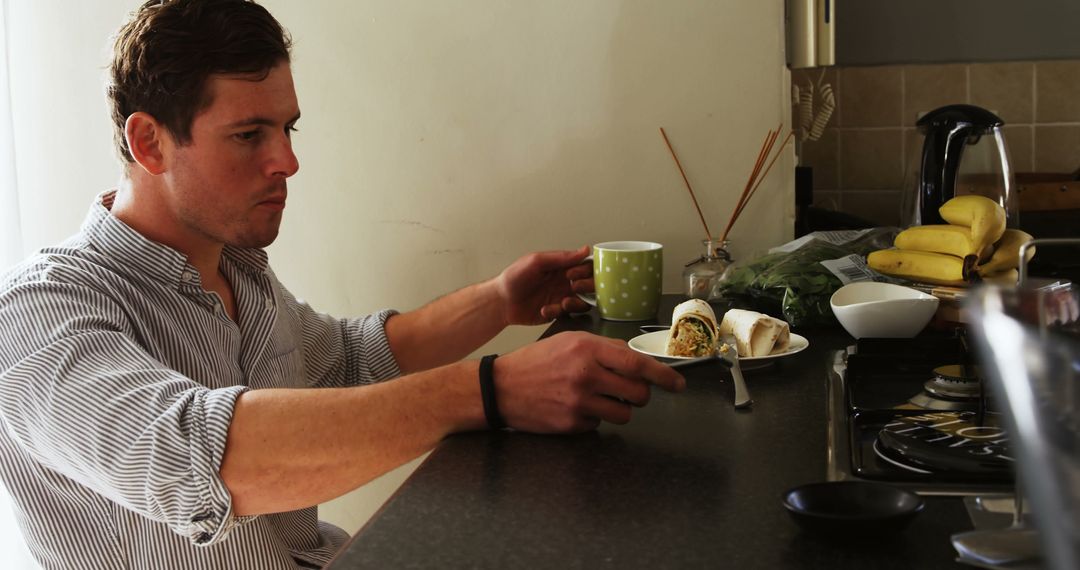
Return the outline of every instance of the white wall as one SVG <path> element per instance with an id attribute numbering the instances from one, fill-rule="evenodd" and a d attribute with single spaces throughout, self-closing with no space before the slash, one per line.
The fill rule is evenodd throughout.
<path id="1" fill-rule="evenodd" d="M 316 1 L 266 0 L 265 4 L 294 35 L 294 71 L 303 116 L 294 142 L 302 167 L 293 181 L 284 227 L 270 257 L 281 279 L 299 295 L 331 313 L 356 314 L 384 307 L 411 309 L 440 294 L 490 276 L 523 252 L 617 239 L 655 240 L 665 244 L 665 291 L 679 291 L 681 266 L 698 254 L 703 231 L 657 128 L 664 126 L 679 153 L 715 234 L 723 229 L 768 129 L 789 121 L 788 74 L 783 65 L 783 3 L 730 0 L 600 0 Z M 114 184 L 118 176 L 102 87 L 110 36 L 137 0 L 61 1 L 9 0 L 12 96 L 24 249 L 33 250 L 74 232 L 94 194 Z M 732 232 L 734 255 L 740 257 L 790 239 L 793 214 L 793 165 L 789 149 Z M 325 515 L 353 532 L 404 475 L 402 471 L 332 504 Z M 504 333 L 484 350 L 505 351 L 537 337 L 540 327 Z"/>

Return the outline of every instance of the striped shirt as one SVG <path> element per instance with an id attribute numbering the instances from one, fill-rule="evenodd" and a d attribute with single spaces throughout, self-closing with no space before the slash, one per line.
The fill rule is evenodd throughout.
<path id="1" fill-rule="evenodd" d="M 262 250 L 225 247 L 220 267 L 233 286 L 239 322 L 229 319 L 218 294 L 204 291 L 197 271 L 180 252 L 151 241 L 108 213 L 114 194 L 108 191 L 96 199 L 79 233 L 58 246 L 42 250 L 0 277 L 0 398 L 0 478 L 11 494 L 19 523 L 33 555 L 44 568 L 205 568 L 282 569 L 323 567 L 348 537 L 342 530 L 317 520 L 317 508 L 250 517 L 235 516 L 219 470 L 236 398 L 246 390 L 265 388 L 339 387 L 380 381 L 400 374 L 383 329 L 389 309 L 360 319 L 340 320 L 318 313 L 291 295 L 276 279 Z"/>

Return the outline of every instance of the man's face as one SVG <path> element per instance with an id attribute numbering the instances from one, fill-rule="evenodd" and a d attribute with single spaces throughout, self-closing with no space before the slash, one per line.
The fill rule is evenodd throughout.
<path id="1" fill-rule="evenodd" d="M 169 207 L 182 232 L 193 238 L 242 247 L 264 247 L 273 242 L 278 233 L 287 195 L 286 180 L 298 170 L 299 164 L 292 150 L 291 135 L 294 125 L 299 118 L 299 110 L 289 65 L 282 63 L 273 68 L 265 79 L 257 81 L 235 75 L 216 75 L 209 78 L 205 89 L 212 98 L 211 105 L 197 114 L 192 124 L 190 144 L 182 146 L 172 145 L 166 172 Z"/>

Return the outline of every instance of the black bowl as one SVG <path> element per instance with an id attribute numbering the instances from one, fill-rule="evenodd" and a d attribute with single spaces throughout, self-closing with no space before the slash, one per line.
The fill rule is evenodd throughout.
<path id="1" fill-rule="evenodd" d="M 783 504 L 798 524 L 805 530 L 818 535 L 840 537 L 881 535 L 903 530 L 925 506 L 924 500 L 915 493 L 889 485 L 858 481 L 812 483 L 794 488 L 783 494 Z"/>

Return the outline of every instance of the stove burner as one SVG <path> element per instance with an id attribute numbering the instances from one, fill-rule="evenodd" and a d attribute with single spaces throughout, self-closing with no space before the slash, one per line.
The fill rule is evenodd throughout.
<path id="1" fill-rule="evenodd" d="M 859 339 L 856 345 L 834 354 L 833 368 L 829 370 L 829 427 L 828 480 L 873 480 L 906 487 L 923 494 L 950 495 L 1011 492 L 1014 479 L 1008 441 L 1001 419 L 980 392 L 985 390 L 976 371 L 965 370 L 963 366 L 945 367 L 941 364 L 972 362 L 964 342 L 958 337 L 925 333 L 913 339 Z M 969 408 L 955 411 L 927 410 L 926 405 Z"/>
<path id="2" fill-rule="evenodd" d="M 954 472 L 980 474 L 988 476 L 1007 476 L 1013 468 L 1014 461 L 1009 447 L 1007 435 L 1001 425 L 997 414 L 988 414 L 985 423 L 978 424 L 978 413 L 961 411 L 957 412 L 932 412 L 920 415 L 898 417 L 886 424 L 879 433 L 873 450 L 880 456 L 894 464 L 919 472 Z"/>
<path id="3" fill-rule="evenodd" d="M 943 411 L 968 410 L 978 410 L 978 401 L 982 394 L 981 374 L 977 366 L 970 365 L 948 365 L 938 367 L 933 370 L 934 378 L 924 383 L 924 391 L 908 399 L 910 403 L 921 408 Z"/>

